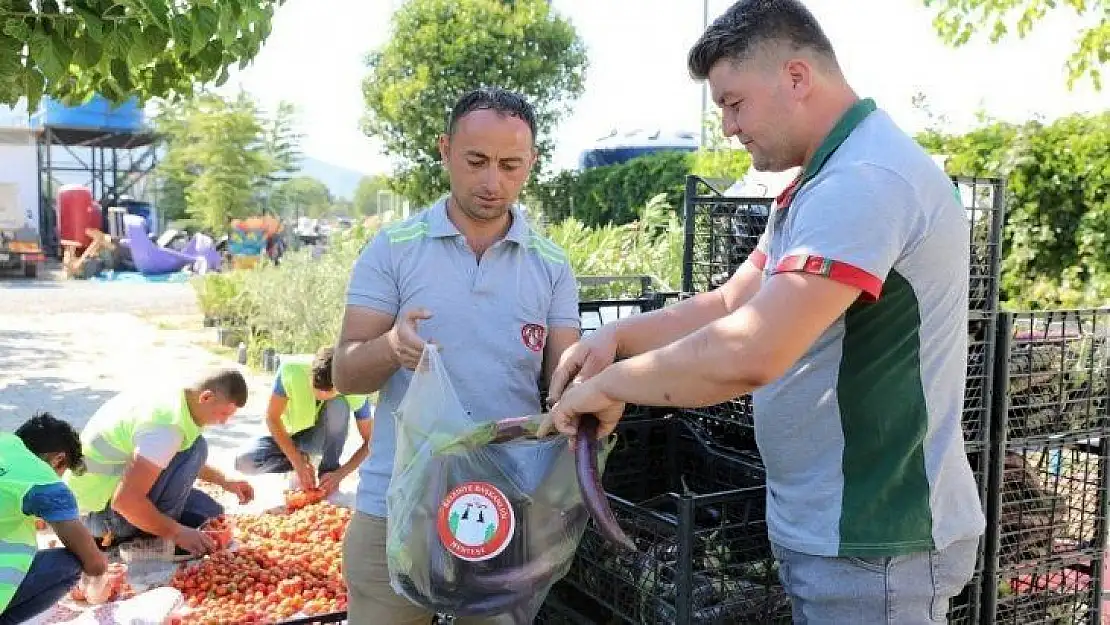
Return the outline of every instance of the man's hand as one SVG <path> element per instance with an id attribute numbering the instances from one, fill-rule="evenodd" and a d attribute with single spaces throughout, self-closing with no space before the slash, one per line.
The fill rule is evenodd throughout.
<path id="1" fill-rule="evenodd" d="M 316 473 L 314 468 L 304 455 L 298 454 L 294 456 L 293 467 L 298 479 L 301 490 L 308 490 L 316 488 Z"/>
<path id="2" fill-rule="evenodd" d="M 417 321 L 431 318 L 433 313 L 423 308 L 417 308 L 405 312 L 387 334 L 387 340 L 392 352 L 392 356 L 396 364 L 415 371 L 423 352 L 425 341 L 417 334 Z"/>
<path id="3" fill-rule="evenodd" d="M 216 550 L 217 546 L 216 542 L 210 537 L 202 531 L 195 529 L 181 526 L 177 533 L 173 537 L 173 542 L 178 546 L 194 555 L 198 556 L 207 554 Z"/>
<path id="4" fill-rule="evenodd" d="M 611 326 L 599 328 L 588 337 L 579 341 L 564 351 L 552 376 L 548 393 L 548 404 L 553 405 L 558 402 L 567 386 L 574 381 L 586 381 L 599 373 L 615 361 L 618 344 L 615 329 Z"/>
<path id="5" fill-rule="evenodd" d="M 240 504 L 246 504 L 251 502 L 254 498 L 254 493 L 252 485 L 247 480 L 229 480 L 224 484 L 224 489 L 228 492 L 234 494 L 238 497 Z"/>
<path id="6" fill-rule="evenodd" d="M 337 491 L 342 481 L 346 476 L 342 469 L 338 469 L 321 475 L 318 487 L 326 497 Z"/>
<path id="7" fill-rule="evenodd" d="M 598 438 L 604 438 L 612 432 L 623 415 L 625 404 L 610 397 L 602 391 L 597 377 L 586 381 L 577 383 L 567 388 L 558 402 L 552 407 L 548 421 L 542 425 L 538 436 L 543 437 L 549 432 L 552 426 L 560 432 L 573 439 L 577 435 L 579 416 L 585 414 L 594 414 L 599 421 Z"/>

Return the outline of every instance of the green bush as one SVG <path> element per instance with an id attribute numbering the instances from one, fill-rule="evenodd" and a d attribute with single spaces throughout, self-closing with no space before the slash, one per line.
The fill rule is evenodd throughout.
<path id="1" fill-rule="evenodd" d="M 237 330 L 247 338 L 249 360 L 258 364 L 263 348 L 273 348 L 280 353 L 314 352 L 320 345 L 335 344 L 343 312 L 347 285 L 353 265 L 365 243 L 371 239 L 375 232 L 359 226 L 335 238 L 325 253 L 314 259 L 307 248 L 287 254 L 277 266 L 265 264 L 252 269 L 204 275 L 192 279 L 198 303 L 205 316 L 219 319 L 222 326 Z M 646 203 L 642 221 L 590 229 L 574 218 L 540 229 L 550 238 L 565 249 L 576 275 L 647 275 L 653 278 L 656 290 L 676 290 L 680 280 L 682 245 L 682 226 L 662 194 Z M 639 285 L 635 282 L 604 287 L 580 289 L 580 296 L 585 299 L 639 295 Z"/>
<path id="2" fill-rule="evenodd" d="M 951 155 L 946 167 L 949 174 L 1005 177 L 1007 187 L 1006 224 L 1003 232 L 1001 298 L 1009 308 L 1044 308 L 1106 305 L 1110 300 L 1110 184 L 1110 112 L 1096 115 L 1071 115 L 1046 125 L 1036 121 L 1020 125 L 995 123 L 963 135 L 946 135 L 932 131 L 922 134 L 918 140 L 931 151 Z"/>

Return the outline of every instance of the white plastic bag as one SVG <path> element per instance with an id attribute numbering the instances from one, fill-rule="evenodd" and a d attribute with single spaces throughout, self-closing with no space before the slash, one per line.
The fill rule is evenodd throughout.
<path id="1" fill-rule="evenodd" d="M 574 458 L 564 435 L 535 439 L 540 415 L 484 423 L 472 419 L 460 403 L 434 344 L 427 346 L 397 411 L 396 456 L 388 493 L 387 554 L 391 584 L 396 592 L 428 610 L 455 616 L 500 616 L 505 623 L 531 623 L 552 584 L 567 573 L 588 518 L 576 478 Z M 602 462 L 612 446 L 603 449 Z"/>

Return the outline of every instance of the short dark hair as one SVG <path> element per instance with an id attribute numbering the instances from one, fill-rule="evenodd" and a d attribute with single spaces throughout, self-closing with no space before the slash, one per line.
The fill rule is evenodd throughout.
<path id="1" fill-rule="evenodd" d="M 30 452 L 40 457 L 48 453 L 61 452 L 66 453 L 67 468 L 76 472 L 82 471 L 84 466 L 82 448 L 79 434 L 71 424 L 55 417 L 50 412 L 38 412 L 16 430 L 15 435 L 20 438 Z"/>
<path id="2" fill-rule="evenodd" d="M 786 43 L 796 50 L 808 48 L 829 59 L 835 66 L 836 58 L 832 45 L 812 13 L 798 0 L 738 0 L 711 24 L 691 48 L 688 57 L 688 68 L 694 79 L 703 80 L 707 78 L 711 68 L 724 58 L 738 63 L 749 59 L 760 46 L 770 43 Z"/>
<path id="3" fill-rule="evenodd" d="M 248 397 L 248 388 L 245 378 L 238 370 L 231 368 L 225 368 L 207 374 L 201 378 L 194 390 L 200 391 L 210 390 L 233 402 L 240 408 L 246 405 Z"/>
<path id="4" fill-rule="evenodd" d="M 524 121 L 530 129 L 534 144 L 536 137 L 536 117 L 534 109 L 521 94 L 500 87 L 484 86 L 465 93 L 456 101 L 449 115 L 447 126 L 447 135 L 453 135 L 455 131 L 459 120 L 467 114 L 479 110 L 492 110 L 504 116 L 516 117 Z"/>
<path id="5" fill-rule="evenodd" d="M 334 351 L 334 347 L 326 346 L 318 350 L 312 362 L 311 367 L 312 385 L 314 389 L 322 391 L 331 391 L 334 387 L 332 379 L 332 370 Z"/>

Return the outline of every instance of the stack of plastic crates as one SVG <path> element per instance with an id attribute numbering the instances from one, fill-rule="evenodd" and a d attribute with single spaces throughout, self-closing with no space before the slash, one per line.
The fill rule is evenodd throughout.
<path id="1" fill-rule="evenodd" d="M 677 293 L 655 291 L 652 278 L 648 276 L 579 276 L 578 281 L 580 298 L 579 311 L 583 335 L 588 335 L 603 325 L 631 315 L 656 310 L 677 297 Z"/>
<path id="2" fill-rule="evenodd" d="M 1000 313 L 995 389 L 994 458 L 991 474 L 983 623 L 1069 623 L 1098 625 L 1104 617 L 1101 603 L 1107 543 L 1107 463 L 1110 453 L 1110 309 Z"/>
<path id="3" fill-rule="evenodd" d="M 562 583 L 570 585 L 610 611 L 609 621 L 649 625 L 681 623 L 790 623 L 790 609 L 771 554 L 765 526 L 765 471 L 755 454 L 738 455 L 721 450 L 680 416 L 669 415 L 625 420 L 618 425 L 616 445 L 605 465 L 602 480 L 616 519 L 639 548 L 634 555 L 603 539 L 592 522 L 588 525 L 572 566 Z"/>

